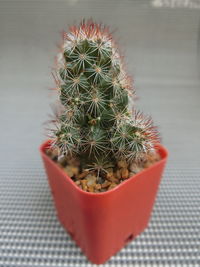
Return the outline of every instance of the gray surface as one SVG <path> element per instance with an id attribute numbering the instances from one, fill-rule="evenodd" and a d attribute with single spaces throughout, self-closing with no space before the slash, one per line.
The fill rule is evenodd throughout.
<path id="1" fill-rule="evenodd" d="M 163 179 L 149 228 L 139 237 L 110 260 L 105 266 L 200 266 L 200 149 L 199 145 L 200 129 L 200 28 L 200 1 L 179 1 L 174 5 L 175 1 L 99 1 L 95 0 L 47 1 L 0 1 L 0 149 L 0 266 L 81 266 L 92 266 L 60 226 L 55 216 L 55 211 L 38 151 L 39 144 L 44 140 L 42 123 L 47 119 L 47 115 L 50 111 L 49 104 L 55 99 L 55 95 L 48 88 L 54 85 L 50 73 L 56 51 L 56 42 L 60 40 L 59 31 L 75 20 L 92 16 L 118 29 L 116 35 L 126 53 L 129 72 L 135 76 L 135 85 L 139 98 L 138 107 L 152 115 L 162 134 L 164 143 L 170 151 L 170 158 Z"/>

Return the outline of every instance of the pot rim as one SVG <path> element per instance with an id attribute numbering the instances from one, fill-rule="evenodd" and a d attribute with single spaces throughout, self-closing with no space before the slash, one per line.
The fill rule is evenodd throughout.
<path id="1" fill-rule="evenodd" d="M 68 176 L 66 172 L 62 171 L 64 170 L 57 165 L 45 152 L 45 151 L 52 141 L 50 139 L 45 141 L 40 145 L 39 149 L 42 156 L 43 157 L 49 162 L 53 164 L 56 169 L 63 174 L 76 189 L 82 194 L 98 197 L 102 197 L 102 196 L 111 194 L 116 191 L 123 187 L 127 184 L 131 182 L 132 180 L 154 168 L 161 163 L 166 161 L 168 157 L 168 150 L 161 144 L 156 144 L 155 148 L 159 153 L 161 157 L 161 160 L 157 161 L 159 162 L 156 162 L 149 167 L 144 169 L 131 177 L 125 180 L 121 183 L 112 189 L 109 190 L 105 192 L 97 192 L 99 193 L 91 192 L 87 192 L 83 190 L 72 180 L 70 176 Z"/>

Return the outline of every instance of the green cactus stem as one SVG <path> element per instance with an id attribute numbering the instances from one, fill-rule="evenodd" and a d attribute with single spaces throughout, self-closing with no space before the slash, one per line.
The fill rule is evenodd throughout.
<path id="1" fill-rule="evenodd" d="M 82 21 L 80 25 L 71 27 L 68 33 L 63 33 L 63 41 L 60 52 L 57 58 L 56 72 L 55 74 L 57 87 L 59 94 L 59 98 L 62 108 L 62 112 L 54 120 L 56 127 L 52 130 L 53 136 L 53 146 L 59 148 L 61 153 L 80 158 L 89 165 L 97 166 L 99 162 L 114 162 L 121 159 L 132 160 L 139 158 L 145 153 L 154 148 L 155 144 L 159 141 L 158 133 L 150 118 L 135 110 L 132 105 L 134 97 L 134 91 L 129 77 L 124 69 L 124 65 L 118 49 L 107 27 L 95 23 L 91 20 L 86 21 Z"/>

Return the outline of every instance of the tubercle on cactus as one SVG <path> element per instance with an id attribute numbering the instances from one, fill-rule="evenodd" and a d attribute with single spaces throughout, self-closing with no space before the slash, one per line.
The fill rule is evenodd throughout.
<path id="1" fill-rule="evenodd" d="M 68 154 L 74 157 L 84 158 L 84 162 L 89 166 L 102 166 L 102 162 L 115 162 L 120 159 L 133 160 L 140 158 L 144 154 L 153 149 L 156 143 L 159 142 L 159 136 L 157 130 L 153 125 L 152 119 L 135 110 L 130 104 L 134 97 L 134 92 L 131 80 L 124 69 L 122 58 L 110 32 L 108 27 L 95 23 L 91 20 L 86 21 L 84 20 L 77 26 L 72 26 L 67 33 L 63 32 L 63 42 L 60 52 L 57 57 L 56 71 L 54 77 L 59 94 L 61 106 L 61 111 L 54 120 L 55 127 L 51 131 L 53 142 L 52 146 L 59 148 L 61 154 Z"/>

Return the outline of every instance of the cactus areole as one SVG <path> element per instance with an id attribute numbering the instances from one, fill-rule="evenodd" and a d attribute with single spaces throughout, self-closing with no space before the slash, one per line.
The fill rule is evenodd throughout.
<path id="1" fill-rule="evenodd" d="M 90 20 L 86 21 L 82 21 L 80 25 L 71 27 L 68 32 L 63 32 L 63 41 L 58 55 L 56 58 L 56 67 L 53 73 L 59 96 L 60 108 L 54 120 L 54 126 L 51 131 L 52 147 L 57 147 L 61 154 L 77 157 L 81 160 L 83 167 L 92 166 L 101 166 L 110 162 L 114 163 L 118 160 L 123 160 L 130 161 L 140 159 L 145 154 L 153 150 L 155 145 L 158 141 L 158 134 L 155 126 L 153 126 L 151 117 L 146 117 L 140 112 L 135 110 L 134 105 L 134 99 L 135 95 L 130 77 L 126 73 L 122 56 L 110 32 L 108 27 L 97 24 Z"/>
<path id="2" fill-rule="evenodd" d="M 78 26 L 71 27 L 68 33 L 64 33 L 60 52 L 56 60 L 56 66 L 54 76 L 59 97 L 59 107 L 55 113 L 50 132 L 50 139 L 40 146 L 40 150 L 48 178 L 59 220 L 87 256 L 93 263 L 102 264 L 147 227 L 164 167 L 167 159 L 167 150 L 159 143 L 159 137 L 150 117 L 146 117 L 140 112 L 135 110 L 134 103 L 134 92 L 131 81 L 124 68 L 124 64 L 117 46 L 107 28 L 90 20 L 82 23 Z"/>

